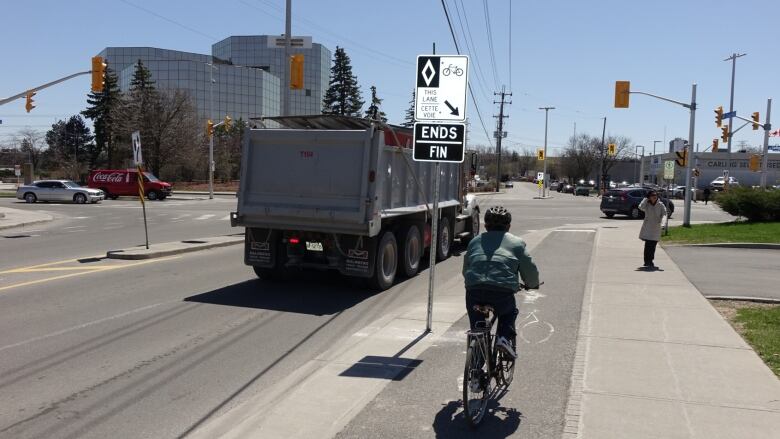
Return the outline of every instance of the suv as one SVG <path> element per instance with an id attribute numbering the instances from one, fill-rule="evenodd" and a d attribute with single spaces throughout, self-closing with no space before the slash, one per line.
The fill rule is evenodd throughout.
<path id="1" fill-rule="evenodd" d="M 623 214 L 635 219 L 640 219 L 644 217 L 644 213 L 638 207 L 643 198 L 645 198 L 647 194 L 651 189 L 645 188 L 622 188 L 620 189 L 610 189 L 602 198 L 600 208 L 603 213 L 609 218 L 613 218 L 615 214 Z M 671 200 L 662 196 L 659 194 L 660 201 L 663 202 L 667 209 L 668 215 L 670 219 L 674 211 L 674 205 Z"/>
<path id="2" fill-rule="evenodd" d="M 721 176 L 713 180 L 710 185 L 714 191 L 723 191 L 724 187 L 725 177 Z M 729 179 L 728 183 L 730 187 L 733 186 L 739 186 L 739 182 L 733 177 L 728 177 Z"/>

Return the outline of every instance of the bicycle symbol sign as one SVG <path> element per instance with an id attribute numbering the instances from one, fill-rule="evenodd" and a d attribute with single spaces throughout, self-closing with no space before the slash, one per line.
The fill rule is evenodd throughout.
<path id="1" fill-rule="evenodd" d="M 463 55 L 441 55 L 420 55 L 417 59 L 415 103 L 415 119 L 419 121 L 465 121 L 467 88 L 468 84 L 468 57 Z"/>

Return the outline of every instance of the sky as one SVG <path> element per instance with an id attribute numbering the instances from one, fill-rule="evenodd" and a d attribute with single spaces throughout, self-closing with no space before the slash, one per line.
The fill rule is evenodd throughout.
<path id="1" fill-rule="evenodd" d="M 605 116 L 607 135 L 626 136 L 652 152 L 653 142 L 688 136 L 689 111 L 683 107 L 644 96 L 631 95 L 630 109 L 613 109 L 614 80 L 630 80 L 632 89 L 690 103 L 692 82 L 698 84 L 695 142 L 706 148 L 721 132 L 715 126 L 713 109 L 722 104 L 728 111 L 731 63 L 723 61 L 735 52 L 748 54 L 736 61 L 735 108 L 743 118 L 758 110 L 764 121 L 767 97 L 780 96 L 780 35 L 777 31 L 780 1 L 670 0 L 639 1 L 613 0 L 445 0 L 461 53 L 470 54 L 470 82 L 477 102 L 468 101 L 466 113 L 470 123 L 470 146 L 494 144 L 493 134 L 498 110 L 493 93 L 505 87 L 513 104 L 507 106 L 505 150 L 533 150 L 543 145 L 545 129 L 544 105 L 556 107 L 549 112 L 548 154 L 557 156 L 574 131 L 600 137 Z M 69 74 L 90 69 L 90 59 L 106 46 L 148 46 L 209 54 L 212 44 L 230 35 L 282 34 L 284 30 L 284 0 L 222 0 L 218 3 L 194 0 L 5 0 L 0 38 L 3 42 L 1 99 Z M 308 35 L 334 52 L 337 45 L 346 49 L 366 101 L 370 98 L 370 86 L 375 84 L 390 122 L 401 123 L 415 84 L 415 56 L 430 53 L 435 42 L 438 54 L 457 53 L 440 0 L 292 0 L 292 35 Z M 35 98 L 37 108 L 27 115 L 23 98 L 0 107 L 0 145 L 12 141 L 14 133 L 27 126 L 44 131 L 57 121 L 84 110 L 91 79 L 86 75 L 39 92 Z M 735 143 L 743 140 L 758 147 L 763 141 L 762 132 L 745 128 L 734 136 Z"/>

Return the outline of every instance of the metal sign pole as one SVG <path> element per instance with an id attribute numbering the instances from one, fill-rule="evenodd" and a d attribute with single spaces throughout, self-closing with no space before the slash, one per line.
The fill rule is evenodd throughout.
<path id="1" fill-rule="evenodd" d="M 144 197 L 145 196 L 143 182 L 143 176 L 142 169 L 140 163 L 137 166 L 137 178 L 139 190 L 139 198 L 142 205 L 144 223 L 145 233 L 145 245 L 146 249 L 149 249 L 148 228 Z"/>
<path id="2" fill-rule="evenodd" d="M 438 206 L 439 202 L 440 180 L 441 174 L 441 163 L 436 161 L 434 169 L 434 190 L 433 211 L 431 223 L 431 235 L 429 271 L 429 285 L 427 311 L 426 328 L 426 332 L 432 332 L 432 312 L 435 277 L 436 257 L 437 253 L 438 241 L 439 210 Z"/>
<path id="3" fill-rule="evenodd" d="M 691 186 L 692 164 L 695 127 L 696 99 L 697 84 L 693 83 L 692 86 L 692 95 L 690 107 L 690 112 L 689 135 L 688 146 L 686 152 L 685 187 L 684 210 L 684 216 L 683 227 L 690 227 L 691 209 Z"/>

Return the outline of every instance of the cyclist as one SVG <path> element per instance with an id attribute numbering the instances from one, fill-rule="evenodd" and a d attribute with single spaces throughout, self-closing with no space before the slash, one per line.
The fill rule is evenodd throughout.
<path id="1" fill-rule="evenodd" d="M 527 251 L 525 242 L 520 238 L 508 232 L 511 222 L 511 214 L 502 206 L 492 206 L 485 212 L 484 221 L 486 232 L 472 239 L 468 246 L 464 259 L 463 274 L 465 280 L 467 312 L 472 330 L 476 328 L 478 322 L 485 322 L 485 315 L 474 309 L 475 305 L 491 305 L 498 317 L 497 338 L 496 345 L 516 359 L 515 342 L 516 337 L 515 324 L 518 313 L 514 295 L 520 288 L 518 273 L 529 289 L 539 288 L 539 271 Z"/>

